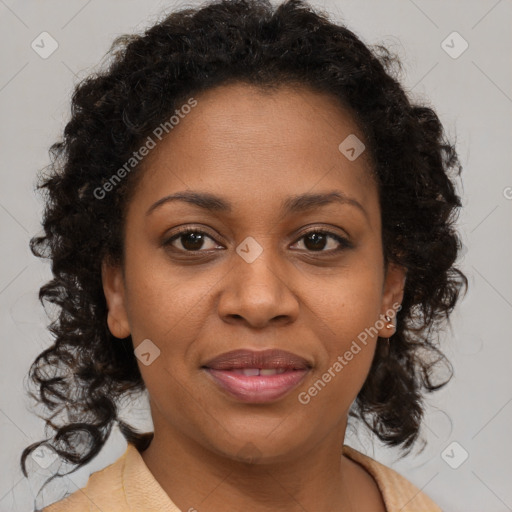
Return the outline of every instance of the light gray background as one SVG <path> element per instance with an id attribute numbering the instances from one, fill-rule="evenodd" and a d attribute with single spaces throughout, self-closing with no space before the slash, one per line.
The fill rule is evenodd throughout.
<path id="1" fill-rule="evenodd" d="M 453 316 L 452 328 L 445 333 L 445 350 L 455 366 L 455 377 L 449 386 L 431 397 L 424 433 L 428 443 L 424 451 L 396 463 L 397 453 L 383 448 L 368 435 L 349 436 L 348 443 L 400 471 L 441 505 L 443 510 L 453 512 L 512 511 L 512 448 L 511 441 L 512 395 L 511 374 L 512 348 L 509 323 L 512 311 L 511 232 L 512 207 L 511 138 L 512 87 L 510 59 L 512 52 L 512 2 L 508 0 L 437 1 L 417 0 L 332 0 L 312 3 L 326 9 L 369 43 L 384 42 L 404 60 L 403 82 L 414 99 L 426 99 L 434 106 L 451 137 L 456 137 L 459 154 L 464 167 L 462 189 L 464 209 L 458 222 L 467 251 L 461 264 L 470 281 L 470 291 Z M 0 0 L 0 29 L 2 64 L 0 68 L 1 152 L 0 223 L 1 227 L 0 306 L 2 338 L 0 416 L 0 511 L 32 511 L 34 495 L 40 484 L 37 475 L 26 481 L 19 468 L 19 455 L 25 446 L 43 437 L 43 422 L 34 415 L 34 406 L 24 392 L 24 379 L 31 361 L 50 343 L 45 316 L 37 301 L 37 289 L 50 277 L 49 266 L 31 255 L 28 248 L 29 238 L 40 230 L 41 200 L 33 191 L 36 171 L 49 163 L 47 148 L 59 138 L 69 115 L 69 101 L 73 86 L 99 63 L 116 35 L 140 30 L 157 20 L 162 11 L 186 4 L 160 1 L 24 1 Z M 48 505 L 66 488 L 71 492 L 84 485 L 90 473 L 108 465 L 124 452 L 126 442 L 116 430 L 99 457 L 42 497 Z M 455 60 L 446 53 L 440 43 L 455 30 L 470 44 L 467 50 Z M 49 32 L 60 47 L 44 60 L 30 46 L 43 30 Z M 144 398 L 125 412 L 141 428 L 152 429 Z M 459 444 L 447 453 L 453 465 L 466 450 L 470 457 L 457 469 L 452 469 L 440 455 L 454 440 Z M 447 42 L 457 50 L 461 41 Z"/>

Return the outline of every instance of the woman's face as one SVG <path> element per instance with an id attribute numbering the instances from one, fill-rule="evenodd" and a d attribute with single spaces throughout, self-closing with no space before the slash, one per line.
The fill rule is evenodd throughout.
<path id="1" fill-rule="evenodd" d="M 384 273 L 379 198 L 365 150 L 355 160 L 364 137 L 332 98 L 303 89 L 282 88 L 269 94 L 247 85 L 239 84 L 219 87 L 196 97 L 197 104 L 144 160 L 144 174 L 127 209 L 124 274 L 119 268 L 103 266 L 103 282 L 109 308 L 108 324 L 113 334 L 121 338 L 131 334 L 142 376 L 149 393 L 156 438 L 176 435 L 212 451 L 234 459 L 242 457 L 249 445 L 262 460 L 280 460 L 303 454 L 329 436 L 343 441 L 348 410 L 366 379 L 378 339 L 374 328 L 362 343 L 364 330 L 377 326 L 378 336 L 389 337 L 393 332 L 379 321 L 402 297 L 404 271 L 392 266 Z M 237 349 L 258 352 L 275 348 L 295 355 L 295 360 L 280 356 L 259 362 L 261 368 L 268 364 L 269 375 L 242 375 L 242 368 L 257 364 L 248 357 L 235 357 L 216 365 L 212 360 Z M 218 200 L 161 200 L 176 193 L 215 196 Z M 185 227 L 200 233 L 174 237 Z"/>

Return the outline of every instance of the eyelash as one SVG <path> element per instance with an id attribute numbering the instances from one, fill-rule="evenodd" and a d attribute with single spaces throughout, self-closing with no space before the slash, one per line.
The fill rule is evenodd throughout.
<path id="1" fill-rule="evenodd" d="M 296 243 L 312 233 L 326 235 L 336 240 L 341 245 L 337 249 L 333 249 L 326 251 L 322 250 L 316 251 L 306 251 L 310 253 L 329 254 L 337 253 L 349 248 L 353 248 L 353 244 L 343 237 L 326 230 L 319 228 L 314 228 L 305 232 L 297 239 Z M 205 235 L 212 240 L 215 241 L 207 232 L 192 228 L 184 228 L 165 240 L 162 245 L 166 247 L 170 246 L 171 248 L 181 252 L 183 252 L 191 254 L 205 252 L 209 252 L 203 250 L 191 251 L 174 248 L 171 243 L 183 236 L 191 233 Z"/>

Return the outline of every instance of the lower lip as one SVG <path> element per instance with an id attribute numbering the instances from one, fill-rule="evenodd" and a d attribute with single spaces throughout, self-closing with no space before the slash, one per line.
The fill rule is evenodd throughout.
<path id="1" fill-rule="evenodd" d="M 231 395 L 237 399 L 245 402 L 258 403 L 264 403 L 274 401 L 283 397 L 292 390 L 297 387 L 307 374 L 308 370 L 294 370 L 285 372 L 281 374 L 262 376 L 247 376 L 229 371 L 206 368 L 207 373 L 213 378 L 214 382 Z"/>

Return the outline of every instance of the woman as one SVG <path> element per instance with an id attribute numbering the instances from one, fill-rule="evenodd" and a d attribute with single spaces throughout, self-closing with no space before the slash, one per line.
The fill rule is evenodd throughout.
<path id="1" fill-rule="evenodd" d="M 436 336 L 468 281 L 454 265 L 460 245 L 453 225 L 460 202 L 449 174 L 461 170 L 454 147 L 446 139 L 436 113 L 428 107 L 412 104 L 393 75 L 393 58 L 382 46 L 371 51 L 354 34 L 299 0 L 292 0 L 275 7 L 265 1 L 225 0 L 174 13 L 139 36 L 121 36 L 112 47 L 109 68 L 79 84 L 73 97 L 73 114 L 61 141 L 53 146 L 53 170 L 40 185 L 48 193 L 43 236 L 32 240 L 34 254 L 52 259 L 54 279 L 41 288 L 40 297 L 60 307 L 60 315 L 51 327 L 56 343 L 37 358 L 30 373 L 52 415 L 66 413 L 68 420 L 59 424 L 48 418 L 55 435 L 24 450 L 22 461 L 43 443 L 77 468 L 95 458 L 117 422 L 129 445 L 114 464 L 90 476 L 87 486 L 44 511 L 211 511 L 437 511 L 441 508 L 399 474 L 343 444 L 349 417 L 372 430 L 382 441 L 407 453 L 417 440 L 423 413 L 423 394 L 447 383 L 434 378 L 438 364 L 450 365 L 437 346 Z M 140 433 L 118 418 L 120 398 L 148 389 L 154 433 Z"/>

